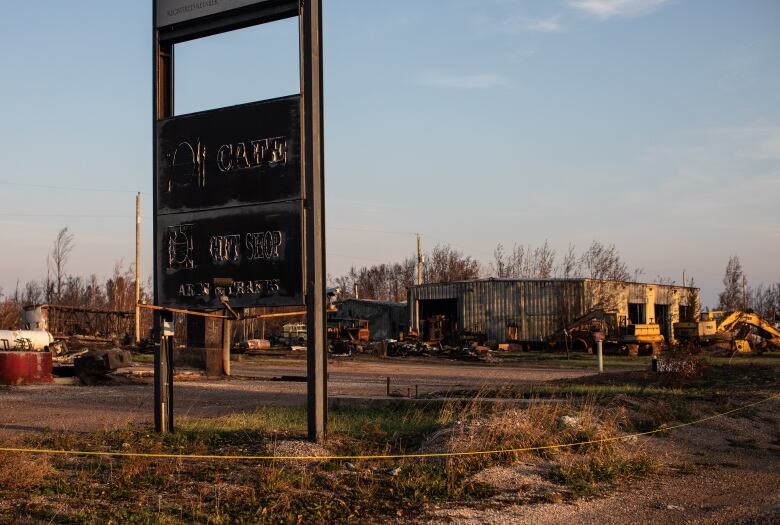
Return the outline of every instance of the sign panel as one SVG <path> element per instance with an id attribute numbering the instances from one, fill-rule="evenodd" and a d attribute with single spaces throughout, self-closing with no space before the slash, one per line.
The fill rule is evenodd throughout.
<path id="1" fill-rule="evenodd" d="M 215 14 L 250 5 L 268 3 L 270 0 L 157 0 L 156 9 L 157 28 L 162 27 Z"/>
<path id="2" fill-rule="evenodd" d="M 200 310 L 222 308 L 221 296 L 227 297 L 232 307 L 303 305 L 302 254 L 302 200 L 289 202 L 247 206 L 215 210 L 162 215 L 158 217 L 157 242 L 159 256 L 157 281 L 159 304 Z"/>
<path id="3" fill-rule="evenodd" d="M 157 298 L 160 305 L 202 310 L 222 308 L 221 297 L 227 297 L 232 307 L 303 305 L 302 187 L 300 161 L 300 96 L 288 97 L 169 118 L 157 123 L 158 170 L 155 181 L 157 192 Z"/>
<path id="4" fill-rule="evenodd" d="M 300 96 L 289 97 L 174 117 L 157 123 L 158 147 L 158 172 L 157 177 L 158 213 L 165 213 L 288 200 L 301 198 L 300 141 Z"/>

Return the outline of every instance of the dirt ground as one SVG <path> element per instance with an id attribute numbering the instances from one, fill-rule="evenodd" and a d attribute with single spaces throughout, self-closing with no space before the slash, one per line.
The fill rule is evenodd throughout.
<path id="1" fill-rule="evenodd" d="M 122 428 L 128 424 L 152 423 L 153 403 L 154 398 L 151 366 L 147 364 L 131 368 L 136 378 L 98 386 L 82 386 L 68 380 L 59 380 L 58 384 L 0 388 L 0 427 L 8 430 L 31 431 L 50 429 L 81 431 Z M 391 394 L 404 396 L 431 392 L 511 385 L 534 384 L 551 380 L 582 377 L 593 374 L 593 370 L 494 366 L 436 359 L 337 359 L 329 361 L 329 396 L 334 397 L 360 397 L 379 398 L 387 396 L 387 377 L 391 382 Z M 174 380 L 175 417 L 212 417 L 238 412 L 250 412 L 264 406 L 305 406 L 305 359 L 300 358 L 249 358 L 232 364 L 233 377 L 229 379 L 213 379 L 186 377 Z"/>
<path id="2" fill-rule="evenodd" d="M 774 399 L 754 409 L 672 431 L 662 437 L 641 437 L 631 443 L 658 457 L 660 471 L 642 479 L 623 481 L 615 486 L 602 486 L 595 496 L 571 499 L 560 495 L 561 488 L 548 480 L 543 459 L 532 455 L 515 464 L 494 467 L 478 474 L 481 482 L 494 486 L 498 495 L 472 504 L 429 505 L 413 516 L 401 515 L 383 522 L 402 524 L 616 524 L 676 523 L 695 524 L 780 524 L 780 400 Z M 153 392 L 149 364 L 133 367 L 133 376 L 107 385 L 86 387 L 72 384 L 0 388 L 0 428 L 12 433 L 57 429 L 83 432 L 151 423 Z M 499 366 L 432 359 L 332 359 L 329 364 L 329 394 L 338 398 L 385 398 L 387 377 L 391 378 L 391 390 L 397 394 L 438 392 L 512 385 L 532 385 L 556 380 L 584 378 L 595 373 L 581 368 Z M 210 417 L 239 412 L 251 412 L 263 406 L 304 406 L 306 383 L 298 380 L 306 375 L 304 358 L 252 358 L 234 363 L 232 379 L 209 379 L 186 374 L 175 381 L 176 416 Z"/>
<path id="3" fill-rule="evenodd" d="M 605 487 L 598 496 L 566 502 L 555 502 L 555 487 L 538 475 L 539 464 L 521 464 L 512 469 L 503 469 L 493 480 L 502 493 L 491 502 L 478 507 L 466 506 L 429 507 L 423 515 L 398 523 L 556 525 L 589 524 L 599 525 L 654 524 L 767 525 L 780 523 L 780 399 L 767 403 L 748 417 L 726 417 L 672 431 L 668 437 L 639 439 L 635 445 L 655 452 L 662 464 L 662 471 L 654 476 L 612 487 Z M 545 503 L 530 503 L 523 501 L 529 493 L 541 494 Z"/>

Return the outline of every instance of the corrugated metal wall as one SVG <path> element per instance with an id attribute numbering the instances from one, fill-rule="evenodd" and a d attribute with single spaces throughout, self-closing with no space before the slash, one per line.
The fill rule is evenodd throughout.
<path id="1" fill-rule="evenodd" d="M 562 324 L 585 314 L 584 280 L 479 280 L 475 281 L 433 284 L 410 288 L 409 303 L 411 307 L 411 327 L 419 330 L 418 301 L 441 299 L 453 299 L 458 301 L 459 327 L 469 331 L 487 334 L 488 338 L 500 341 L 506 340 L 507 326 L 514 323 L 518 328 L 518 338 L 525 341 L 537 341 L 561 328 Z"/>
<path id="2" fill-rule="evenodd" d="M 360 319 L 369 321 L 370 340 L 398 339 L 400 331 L 405 331 L 408 322 L 409 314 L 405 304 L 355 299 L 348 299 L 338 305 L 336 317 Z"/>
<path id="3" fill-rule="evenodd" d="M 410 327 L 420 330 L 419 301 L 449 299 L 457 301 L 458 327 L 470 331 L 487 334 L 488 338 L 502 342 L 506 340 L 508 324 L 515 324 L 518 328 L 518 339 L 525 341 L 538 341 L 557 331 L 565 324 L 587 313 L 597 301 L 597 296 L 612 295 L 619 304 L 617 309 L 625 316 L 628 302 L 647 303 L 649 294 L 659 304 L 671 304 L 673 290 L 682 288 L 671 286 L 586 279 L 515 280 L 487 279 L 483 280 L 430 284 L 411 287 L 409 291 Z M 655 289 L 654 293 L 648 294 L 648 288 Z"/>

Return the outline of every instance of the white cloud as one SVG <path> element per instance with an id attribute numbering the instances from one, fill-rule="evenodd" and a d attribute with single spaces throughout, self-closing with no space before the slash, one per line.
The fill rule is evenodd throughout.
<path id="1" fill-rule="evenodd" d="M 524 18 L 522 21 L 524 28 L 529 31 L 542 32 L 560 32 L 565 30 L 565 26 L 561 22 L 560 14 L 548 17 L 542 18 Z"/>
<path id="2" fill-rule="evenodd" d="M 716 128 L 711 130 L 712 134 L 730 140 L 735 146 L 735 152 L 739 157 L 760 160 L 780 160 L 780 126 L 766 125 Z"/>
<path id="3" fill-rule="evenodd" d="M 428 72 L 420 77 L 419 83 L 425 86 L 433 87 L 463 89 L 482 89 L 506 86 L 508 83 L 505 78 L 497 74 L 452 74 L 437 72 Z"/>
<path id="4" fill-rule="evenodd" d="M 600 19 L 604 20 L 615 17 L 635 17 L 650 13 L 658 9 L 669 2 L 671 0 L 569 0 L 568 5 L 573 8 Z"/>
<path id="5" fill-rule="evenodd" d="M 497 31 L 507 33 L 530 32 L 538 32 L 553 33 L 566 31 L 566 26 L 562 23 L 560 14 L 544 17 L 529 17 L 519 13 L 512 15 L 499 20 L 495 20 L 491 23 Z"/>

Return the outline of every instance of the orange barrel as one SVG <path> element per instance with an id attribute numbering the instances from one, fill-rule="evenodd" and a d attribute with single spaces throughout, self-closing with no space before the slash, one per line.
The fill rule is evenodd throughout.
<path id="1" fill-rule="evenodd" d="M 29 384 L 52 383 L 52 354 L 49 352 L 31 352 L 9 351 L 0 351 L 0 385 L 12 385 Z"/>

